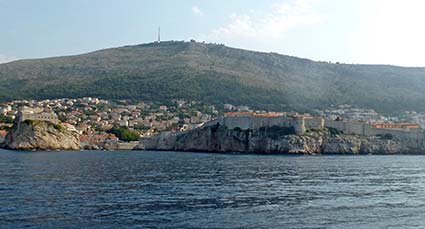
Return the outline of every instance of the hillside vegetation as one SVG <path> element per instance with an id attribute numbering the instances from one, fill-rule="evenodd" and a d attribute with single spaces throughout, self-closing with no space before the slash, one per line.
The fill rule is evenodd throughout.
<path id="1" fill-rule="evenodd" d="M 170 41 L 107 49 L 82 55 L 18 61 L 0 65 L 0 101 L 16 99 L 34 99 L 93 96 L 109 99 L 131 99 L 163 102 L 176 98 L 198 100 L 212 104 L 232 103 L 236 105 L 243 104 L 262 109 L 307 111 L 316 108 L 325 108 L 332 105 L 349 104 L 372 108 L 382 112 L 394 112 L 404 110 L 425 111 L 425 68 L 408 68 L 389 66 L 334 64 L 319 62 L 271 53 L 263 53 L 231 48 L 221 45 L 192 42 L 174 42 Z"/>

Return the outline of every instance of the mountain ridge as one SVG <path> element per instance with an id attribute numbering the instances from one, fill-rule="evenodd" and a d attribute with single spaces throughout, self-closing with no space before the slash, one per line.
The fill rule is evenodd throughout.
<path id="1" fill-rule="evenodd" d="M 406 67 L 386 65 L 369 65 L 335 64 L 279 54 L 242 50 L 221 45 L 193 42 L 168 41 L 159 43 L 151 43 L 104 49 L 78 55 L 19 60 L 0 65 L 0 101 L 16 99 L 37 99 L 67 97 L 95 96 L 108 99 L 131 99 L 163 102 L 175 98 L 191 99 L 213 104 L 231 103 L 248 105 L 260 109 L 308 111 L 314 109 L 322 109 L 332 105 L 349 104 L 372 108 L 384 112 L 395 112 L 405 110 L 425 111 L 425 94 L 422 90 L 425 86 L 425 67 Z"/>

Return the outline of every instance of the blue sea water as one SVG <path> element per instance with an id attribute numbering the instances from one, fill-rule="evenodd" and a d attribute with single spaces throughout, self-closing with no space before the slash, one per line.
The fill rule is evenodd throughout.
<path id="1" fill-rule="evenodd" d="M 406 228 L 425 227 L 425 156 L 273 156 L 141 151 L 118 151 L 108 152 L 96 151 L 74 152 L 16 152 L 0 150 L 0 227 L 11 228 L 33 227 L 70 228 L 119 228 L 128 227 L 151 228 Z"/>

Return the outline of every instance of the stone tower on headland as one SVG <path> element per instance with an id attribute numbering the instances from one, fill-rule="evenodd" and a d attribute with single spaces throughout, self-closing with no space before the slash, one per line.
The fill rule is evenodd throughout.
<path id="1" fill-rule="evenodd" d="M 48 121 L 56 124 L 60 122 L 57 115 L 52 111 L 48 111 L 42 108 L 32 108 L 25 106 L 19 108 L 18 114 L 15 120 L 15 122 L 19 123 L 24 121 L 27 120 L 31 120 Z"/>

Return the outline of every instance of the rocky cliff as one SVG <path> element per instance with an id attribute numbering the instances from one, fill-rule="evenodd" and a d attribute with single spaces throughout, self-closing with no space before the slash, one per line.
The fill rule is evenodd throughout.
<path id="1" fill-rule="evenodd" d="M 291 134 L 287 134 L 284 130 L 277 128 L 264 128 L 256 130 L 249 130 L 245 131 L 237 129 L 230 130 L 222 126 L 212 126 L 193 130 L 186 133 L 176 135 L 168 133 L 149 138 L 142 138 L 138 148 L 149 150 L 201 151 L 206 152 L 237 152 L 258 153 L 307 154 L 392 154 L 425 153 L 425 148 L 416 148 L 404 142 L 397 139 L 385 139 L 377 137 L 369 137 L 350 135 L 332 135 L 327 130 L 321 130 L 311 131 L 301 136 Z"/>
<path id="2" fill-rule="evenodd" d="M 41 150 L 80 150 L 79 133 L 68 131 L 64 126 L 45 121 L 39 121 L 27 120 L 13 126 L 13 127 L 6 136 L 3 145 L 6 148 L 20 150 L 34 150 L 32 149 Z"/>

